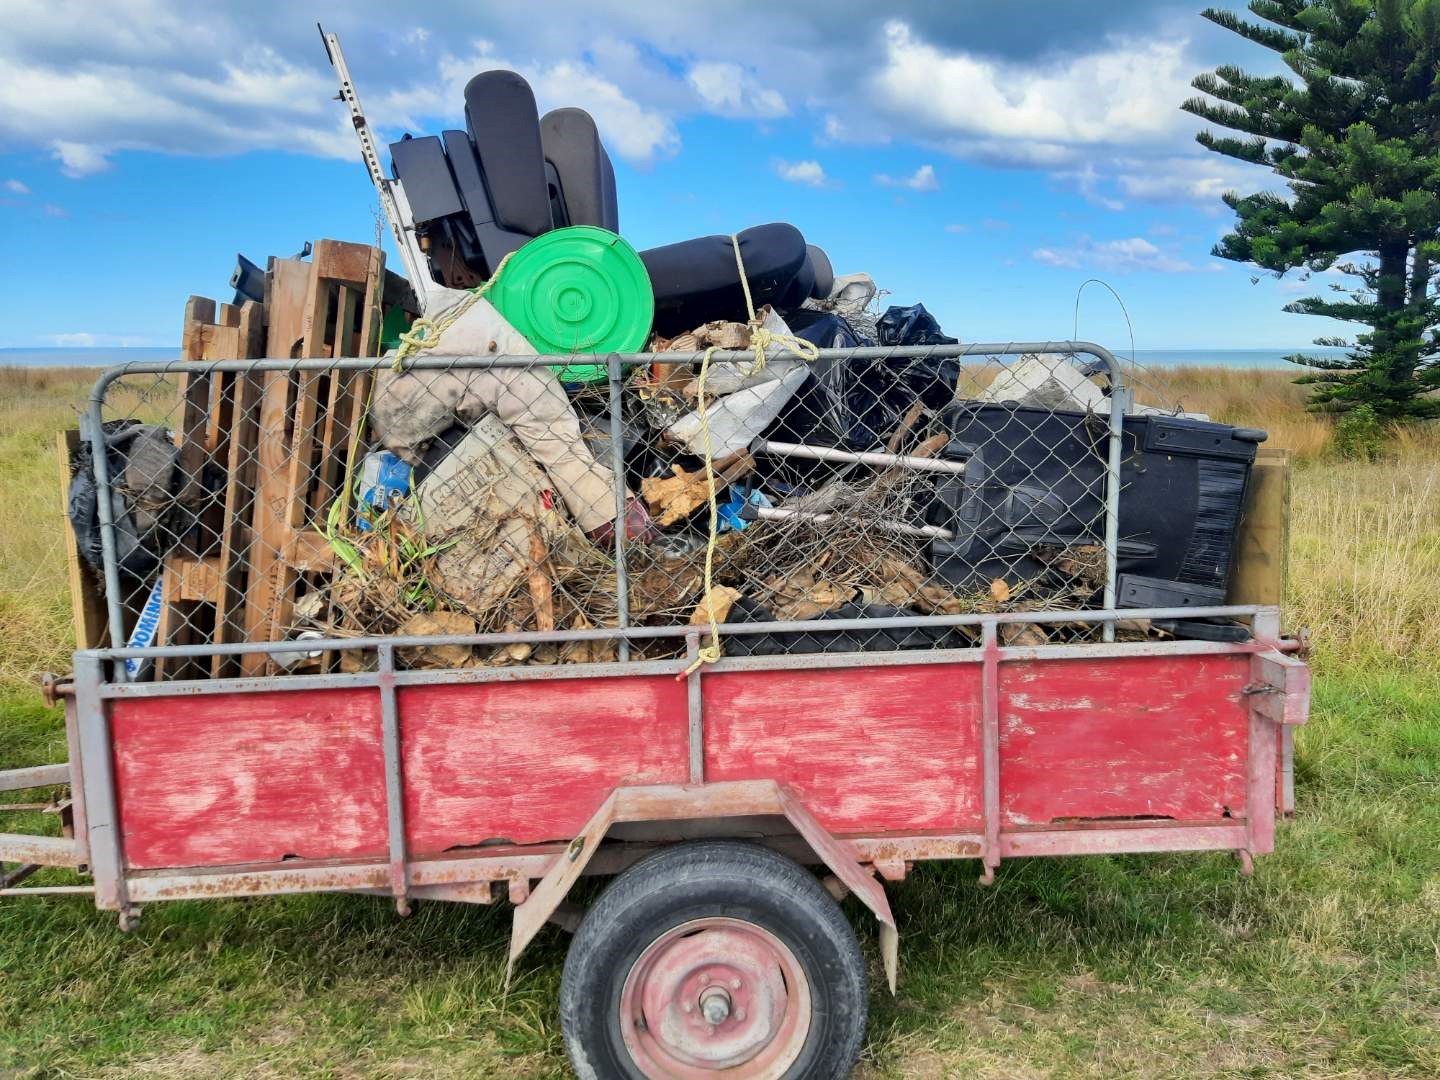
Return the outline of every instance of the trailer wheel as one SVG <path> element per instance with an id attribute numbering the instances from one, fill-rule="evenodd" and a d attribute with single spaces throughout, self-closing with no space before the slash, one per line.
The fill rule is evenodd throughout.
<path id="1" fill-rule="evenodd" d="M 860 1051 L 868 1009 L 864 962 L 852 928 L 834 900 L 809 872 L 783 856 L 758 846 L 729 841 L 700 841 L 673 845 L 636 864 L 616 879 L 592 907 L 574 937 L 566 959 L 560 997 L 563 1033 L 574 1068 L 584 1080 L 645 1080 L 726 1077 L 736 1080 L 791 1080 L 848 1076 Z"/>

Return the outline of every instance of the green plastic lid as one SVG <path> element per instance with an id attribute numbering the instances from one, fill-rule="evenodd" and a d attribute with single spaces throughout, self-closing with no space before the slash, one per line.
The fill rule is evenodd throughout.
<path id="1" fill-rule="evenodd" d="M 572 226 L 541 234 L 516 251 L 486 296 L 505 319 L 541 354 L 636 352 L 643 347 L 649 335 L 654 315 L 653 292 L 647 271 L 635 249 L 619 235 L 595 226 Z M 556 368 L 561 382 L 593 382 L 607 377 L 604 364 L 579 364 Z"/>

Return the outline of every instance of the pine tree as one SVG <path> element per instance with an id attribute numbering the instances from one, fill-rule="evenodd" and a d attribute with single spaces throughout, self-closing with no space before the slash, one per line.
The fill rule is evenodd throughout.
<path id="1" fill-rule="evenodd" d="M 1354 340 L 1317 338 L 1315 344 L 1348 346 L 1344 360 L 1299 354 L 1286 358 L 1314 370 L 1296 381 L 1315 384 L 1311 407 L 1342 412 L 1365 402 L 1384 418 L 1398 419 L 1440 415 L 1440 400 L 1428 392 L 1440 388 L 1440 309 L 1434 287 L 1440 263 L 1440 0 L 1250 0 L 1249 9 L 1262 22 L 1251 22 L 1229 11 L 1206 10 L 1203 17 L 1278 54 L 1291 75 L 1254 75 L 1230 64 L 1197 77 L 1192 85 L 1204 95 L 1184 102 L 1183 109 L 1237 135 L 1203 131 L 1196 137 L 1203 146 L 1234 159 L 1267 166 L 1286 181 L 1290 192 L 1227 193 L 1223 198 L 1238 220 L 1212 253 L 1282 275 L 1293 269 L 1308 275 L 1333 269 L 1354 279 L 1351 284 L 1332 284 L 1332 297 L 1307 297 L 1284 309 L 1362 324 Z"/>

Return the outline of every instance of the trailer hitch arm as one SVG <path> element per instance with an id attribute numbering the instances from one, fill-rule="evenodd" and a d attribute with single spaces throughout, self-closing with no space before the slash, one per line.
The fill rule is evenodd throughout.
<path id="1" fill-rule="evenodd" d="M 515 909 L 506 975 L 507 987 L 519 956 L 545 923 L 550 920 L 601 845 L 602 840 L 612 825 L 623 822 L 697 820 L 722 817 L 784 816 L 825 865 L 880 921 L 880 946 L 889 987 L 894 994 L 898 978 L 898 930 L 881 883 L 862 866 L 850 845 L 828 833 L 790 789 L 770 779 L 713 783 L 699 786 L 665 785 L 615 788 L 527 897 Z"/>

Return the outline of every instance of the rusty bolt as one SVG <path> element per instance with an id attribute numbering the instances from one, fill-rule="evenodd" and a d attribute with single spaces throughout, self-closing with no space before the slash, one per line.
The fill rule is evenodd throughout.
<path id="1" fill-rule="evenodd" d="M 700 995 L 699 1002 L 701 1011 L 713 1032 L 716 1026 L 722 1023 L 729 1018 L 731 1011 L 731 1001 L 730 996 L 724 988 L 716 986 L 708 989 Z"/>

